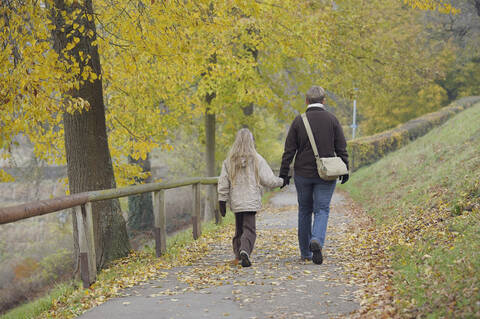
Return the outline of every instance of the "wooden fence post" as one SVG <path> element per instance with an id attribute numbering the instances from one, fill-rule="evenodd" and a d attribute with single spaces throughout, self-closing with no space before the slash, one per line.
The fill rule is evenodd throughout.
<path id="1" fill-rule="evenodd" d="M 156 256 L 159 257 L 166 252 L 166 225 L 165 202 L 165 190 L 161 190 L 152 193 L 153 199 L 154 226 L 154 231 L 156 247 Z"/>
<path id="2" fill-rule="evenodd" d="M 222 220 L 222 217 L 220 211 L 218 199 L 218 191 L 216 183 L 211 186 L 214 188 L 213 193 L 215 194 L 214 197 L 215 204 L 214 202 L 215 212 L 215 223 L 217 224 L 221 224 Z"/>
<path id="3" fill-rule="evenodd" d="M 216 200 L 215 189 L 215 185 L 210 184 L 205 186 L 207 186 L 207 193 L 205 209 L 205 217 L 209 216 L 208 220 L 206 217 L 205 220 L 208 221 L 215 219 L 216 222 L 217 221 L 216 212 L 216 205 L 215 207 Z"/>
<path id="4" fill-rule="evenodd" d="M 85 223 L 85 228 L 87 244 L 88 253 L 89 279 L 91 285 L 96 281 L 96 275 L 97 271 L 96 264 L 96 256 L 93 225 L 92 206 L 92 202 L 87 202 L 82 209 L 82 214 L 85 213 L 86 218 L 85 219 L 86 225 Z M 85 212 L 83 212 L 84 208 Z"/>
<path id="5" fill-rule="evenodd" d="M 200 185 L 201 184 L 197 183 L 192 185 L 193 193 L 192 215 L 193 233 L 193 237 L 195 240 L 199 238 L 201 234 L 201 212 L 200 191 Z"/>
<path id="6" fill-rule="evenodd" d="M 92 267 L 90 266 L 92 258 L 92 253 L 90 249 L 89 245 L 87 241 L 88 233 L 87 229 L 88 225 L 87 218 L 84 205 L 80 206 L 77 206 L 74 208 L 76 216 L 77 222 L 78 239 L 79 245 L 80 270 L 80 274 L 84 289 L 90 286 L 92 277 L 95 278 L 95 275 L 92 275 L 90 270 Z"/>

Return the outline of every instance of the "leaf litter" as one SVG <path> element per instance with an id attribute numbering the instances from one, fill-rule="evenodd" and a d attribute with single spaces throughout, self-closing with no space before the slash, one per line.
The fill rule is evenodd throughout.
<path id="1" fill-rule="evenodd" d="M 207 288 L 232 285 L 231 297 L 225 297 L 238 302 L 241 307 L 259 299 L 268 304 L 273 303 L 276 297 L 288 298 L 292 290 L 298 295 L 304 298 L 317 298 L 309 293 L 308 288 L 297 284 L 294 289 L 287 283 L 301 280 L 305 283 L 324 282 L 330 287 L 344 288 L 339 296 L 329 299 L 330 293 L 324 293 L 318 303 L 327 307 L 337 307 L 340 302 L 359 302 L 360 308 L 352 313 L 341 314 L 323 310 L 330 317 L 357 317 L 367 315 L 373 317 L 379 314 L 395 315 L 395 310 L 391 305 L 390 265 L 382 249 L 378 249 L 382 243 L 368 232 L 361 236 L 357 231 L 360 225 L 373 227 L 370 220 L 355 210 L 350 216 L 349 226 L 344 222 L 339 224 L 329 223 L 328 234 L 331 244 L 325 251 L 326 262 L 340 264 L 344 269 L 345 273 L 334 271 L 324 265 L 312 267 L 313 263 L 298 260 L 297 228 L 284 229 L 276 228 L 259 229 L 251 268 L 243 268 L 230 262 L 233 256 L 231 241 L 234 231 L 234 225 L 227 225 L 181 247 L 175 255 L 166 255 L 157 259 L 149 252 L 133 252 L 126 258 L 114 262 L 91 288 L 84 290 L 80 289 L 69 296 L 63 296 L 54 301 L 54 306 L 42 314 L 39 318 L 73 318 L 113 297 L 120 297 L 125 294 L 125 289 L 165 278 L 170 274 L 174 274 L 180 285 L 166 289 L 157 283 L 158 292 L 149 295 L 152 299 L 171 295 L 170 302 L 176 302 L 180 299 L 173 297 L 186 292 L 209 293 Z M 277 318 L 302 317 L 315 317 L 307 312 L 294 312 L 286 306 L 278 306 L 271 316 Z M 268 207 L 264 210 L 271 214 L 281 214 L 294 209 Z M 270 287 L 265 295 L 262 290 L 253 294 L 241 287 Z M 375 254 L 371 254 L 372 242 L 377 250 Z M 355 292 L 356 299 L 352 292 L 360 286 L 361 290 Z M 118 275 L 109 277 L 108 271 Z M 269 310 L 263 313 L 268 317 Z M 159 298 L 158 302 L 166 301 Z"/>

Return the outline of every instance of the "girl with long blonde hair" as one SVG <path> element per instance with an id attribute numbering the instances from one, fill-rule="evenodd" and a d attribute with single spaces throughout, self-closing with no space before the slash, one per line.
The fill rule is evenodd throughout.
<path id="1" fill-rule="evenodd" d="M 236 230 L 232 241 L 236 264 L 241 260 L 241 266 L 246 267 L 251 266 L 250 256 L 253 249 L 256 237 L 256 223 L 255 216 L 257 211 L 261 209 L 261 200 L 263 187 L 267 187 L 272 188 L 284 185 L 284 179 L 275 176 L 265 159 L 256 151 L 253 135 L 247 128 L 242 128 L 237 133 L 236 138 L 223 164 L 218 183 L 219 204 L 222 216 L 226 215 L 226 202 L 229 202 L 231 210 L 235 215 Z"/>

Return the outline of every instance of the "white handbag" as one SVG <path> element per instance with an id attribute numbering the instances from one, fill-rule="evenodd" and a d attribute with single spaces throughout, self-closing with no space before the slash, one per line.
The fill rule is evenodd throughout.
<path id="1" fill-rule="evenodd" d="M 326 157 L 320 158 L 318 152 L 318 151 L 313 135 L 309 122 L 305 113 L 304 112 L 301 116 L 304 123 L 311 146 L 315 156 L 318 173 L 320 177 L 324 180 L 330 181 L 334 180 L 343 175 L 349 174 L 346 165 L 340 157 Z"/>

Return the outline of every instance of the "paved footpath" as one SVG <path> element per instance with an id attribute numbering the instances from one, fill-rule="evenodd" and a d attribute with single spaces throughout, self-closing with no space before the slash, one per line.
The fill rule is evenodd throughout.
<path id="1" fill-rule="evenodd" d="M 231 239 L 233 230 L 206 255 L 194 264 L 170 269 L 164 279 L 149 282 L 124 291 L 125 297 L 112 299 L 82 315 L 83 319 L 112 318 L 297 318 L 333 318 L 345 316 L 360 306 L 355 300 L 354 293 L 357 289 L 342 273 L 336 248 L 341 243 L 334 237 L 346 229 L 347 219 L 342 195 L 336 192 L 333 197 L 323 265 L 300 261 L 297 240 L 297 206 L 295 189 L 292 185 L 273 196 L 267 208 L 257 215 L 257 240 L 252 257 L 253 267 L 231 266 L 228 261 L 232 259 Z"/>

